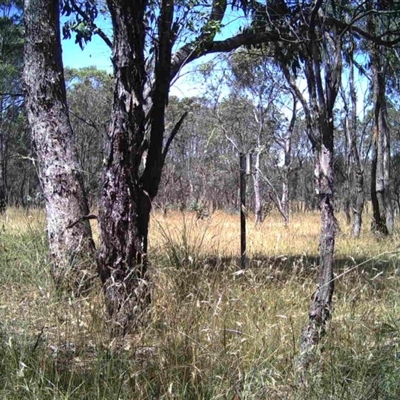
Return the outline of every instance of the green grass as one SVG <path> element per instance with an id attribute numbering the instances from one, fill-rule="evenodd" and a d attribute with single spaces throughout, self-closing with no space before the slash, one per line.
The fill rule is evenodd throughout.
<path id="1" fill-rule="evenodd" d="M 338 240 L 333 318 L 319 349 L 317 362 L 309 372 L 306 386 L 299 384 L 295 363 L 300 332 L 307 319 L 307 311 L 317 277 L 317 243 L 313 244 L 306 232 L 318 232 L 318 215 L 294 216 L 292 228 L 284 230 L 278 217 L 269 220 L 260 228 L 249 228 L 250 252 L 249 269 L 240 271 L 235 242 L 230 238 L 236 217 L 220 214 L 205 222 L 176 214 L 166 219 L 156 216 L 153 221 L 151 258 L 154 286 L 148 324 L 138 333 L 118 340 L 110 339 L 100 286 L 85 298 L 61 298 L 54 289 L 49 274 L 43 214 L 34 214 L 29 217 L 13 209 L 0 234 L 0 399 L 248 399 L 400 399 L 400 307 L 399 254 L 391 251 L 396 247 L 397 233 L 390 239 L 377 241 L 366 230 L 360 240 L 351 239 L 344 228 Z"/>

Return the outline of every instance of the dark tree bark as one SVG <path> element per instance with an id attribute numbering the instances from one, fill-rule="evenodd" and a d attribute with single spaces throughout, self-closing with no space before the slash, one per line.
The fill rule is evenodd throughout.
<path id="1" fill-rule="evenodd" d="M 33 143 L 37 154 L 39 177 L 44 196 L 47 220 L 47 227 L 52 273 L 57 287 L 61 289 L 67 288 L 79 293 L 86 288 L 94 270 L 94 245 L 90 225 L 86 217 L 89 212 L 82 183 L 81 170 L 77 160 L 73 134 L 68 116 L 63 69 L 59 25 L 59 2 L 55 0 L 25 0 L 24 7 L 26 36 L 24 77 L 26 89 L 26 107 Z"/>
<path id="2" fill-rule="evenodd" d="M 386 128 L 387 126 L 385 118 L 386 107 L 385 94 L 385 79 L 383 75 L 381 59 L 378 45 L 373 45 L 373 50 L 371 56 L 371 65 L 373 73 L 373 91 L 374 113 L 374 120 L 371 168 L 371 198 L 373 214 L 373 218 L 371 226 L 372 230 L 378 234 L 389 235 L 389 230 L 386 221 L 386 217 L 385 198 L 389 195 L 385 192 L 387 189 L 385 182 L 385 167 L 384 158 L 386 150 L 384 145 L 388 142 L 386 137 L 387 133 Z"/>
<path id="3" fill-rule="evenodd" d="M 114 30 L 113 60 L 115 81 L 114 98 L 111 123 L 108 131 L 107 144 L 99 217 L 101 241 L 98 258 L 101 279 L 103 283 L 108 311 L 113 320 L 115 331 L 125 333 L 131 322 L 139 323 L 141 315 L 149 298 L 149 291 L 147 275 L 147 234 L 149 218 L 150 199 L 146 197 L 143 186 L 140 182 L 139 170 L 145 145 L 145 117 L 143 91 L 146 80 L 144 53 L 146 27 L 144 21 L 145 1 L 133 3 L 129 1 L 108 1 Z"/>
<path id="4" fill-rule="evenodd" d="M 108 5 L 112 18 L 114 31 L 113 58 L 115 84 L 113 108 L 107 143 L 108 147 L 103 179 L 103 185 L 99 218 L 101 243 L 98 258 L 101 278 L 103 282 L 108 311 L 114 322 L 114 328 L 116 335 L 138 328 L 150 299 L 150 281 L 148 273 L 147 252 L 147 243 L 151 204 L 158 191 L 162 170 L 169 147 L 184 119 L 179 120 L 164 147 L 163 145 L 165 129 L 164 122 L 170 82 L 171 54 L 173 35 L 171 28 L 173 17 L 173 0 L 166 0 L 162 2 L 158 28 L 159 39 L 156 51 L 155 77 L 149 97 L 145 97 L 145 87 L 148 82 L 145 53 L 146 22 L 144 15 L 148 2 L 114 1 L 109 0 Z M 142 158 L 146 150 L 146 159 L 142 164 Z M 149 140 L 144 137 L 149 130 Z"/>

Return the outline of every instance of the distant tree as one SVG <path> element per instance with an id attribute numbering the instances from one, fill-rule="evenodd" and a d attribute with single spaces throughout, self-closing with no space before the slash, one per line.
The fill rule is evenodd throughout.
<path id="1" fill-rule="evenodd" d="M 291 108 L 291 116 L 288 124 L 282 129 L 282 133 L 275 136 L 275 140 L 281 148 L 283 155 L 283 165 L 281 166 L 282 190 L 281 198 L 278 202 L 279 209 L 283 217 L 286 226 L 289 226 L 290 214 L 290 197 L 291 191 L 290 178 L 294 170 L 293 153 L 293 138 L 295 130 L 297 117 L 297 98 L 292 92 L 293 102 Z"/>
<path id="2" fill-rule="evenodd" d="M 101 174 L 104 156 L 104 141 L 108 126 L 110 115 L 110 110 L 112 99 L 112 77 L 105 71 L 99 70 L 94 67 L 79 69 L 68 69 L 65 71 L 67 88 L 67 97 L 71 123 L 74 133 L 77 150 L 78 159 L 83 171 L 82 177 L 88 200 L 90 204 L 97 205 L 97 200 L 100 196 L 101 178 Z"/>
<path id="3" fill-rule="evenodd" d="M 209 212 L 217 208 L 229 207 L 233 192 L 235 198 L 235 174 L 231 172 L 232 164 L 232 157 L 231 146 L 226 146 L 226 140 L 222 133 L 220 128 L 216 123 L 213 102 L 204 98 L 191 98 L 179 100 L 171 98 L 167 111 L 168 120 L 171 125 L 181 116 L 183 112 L 188 112 L 179 134 L 172 145 L 166 161 L 167 172 L 173 165 L 174 173 L 174 178 L 167 173 L 166 179 L 174 179 L 180 189 L 176 191 L 176 186 L 170 185 L 166 189 L 164 180 L 161 187 L 162 193 L 158 196 L 160 200 L 167 189 L 170 199 L 175 191 L 176 203 L 182 207 L 191 209 L 198 212 Z"/>
<path id="4" fill-rule="evenodd" d="M 261 168 L 261 159 L 268 151 L 274 139 L 276 129 L 275 124 L 279 119 L 278 115 L 279 113 L 275 105 L 278 103 L 278 96 L 281 96 L 285 89 L 279 79 L 275 79 L 274 75 L 279 75 L 279 71 L 274 71 L 273 65 L 266 55 L 261 51 L 255 52 L 243 51 L 239 50 L 230 57 L 228 64 L 231 70 L 230 87 L 232 92 L 241 91 L 243 96 L 248 97 L 251 101 L 253 105 L 254 127 L 247 140 L 253 144 L 253 148 L 249 149 L 253 152 L 254 164 L 252 173 L 254 192 L 254 205 L 255 223 L 258 224 L 263 221 L 263 203 L 261 186 L 264 179 L 270 186 L 270 182 L 267 177 L 263 175 Z M 276 200 L 280 199 L 276 196 Z"/>
<path id="5" fill-rule="evenodd" d="M 22 5 L 21 1 L 3 1 L 0 1 L 0 40 L 1 44 L 0 49 L 0 213 L 3 213 L 6 209 L 8 195 L 7 190 L 8 185 L 7 180 L 10 155 L 10 144 L 13 134 L 17 134 L 14 129 L 17 121 L 22 111 L 22 83 L 23 51 L 23 34 Z"/>
<path id="6" fill-rule="evenodd" d="M 344 50 L 345 58 L 348 64 L 349 73 L 348 86 L 348 95 L 346 95 L 343 87 L 341 91 L 345 114 L 344 121 L 344 128 L 347 146 L 347 155 L 346 153 L 347 169 L 348 191 L 345 195 L 350 197 L 348 200 L 353 212 L 353 218 L 352 235 L 359 238 L 362 225 L 362 217 L 364 206 L 364 173 L 361 162 L 358 145 L 358 139 L 360 130 L 357 115 L 357 97 L 355 85 L 355 68 L 354 64 L 355 50 L 355 41 L 351 37 Z"/>

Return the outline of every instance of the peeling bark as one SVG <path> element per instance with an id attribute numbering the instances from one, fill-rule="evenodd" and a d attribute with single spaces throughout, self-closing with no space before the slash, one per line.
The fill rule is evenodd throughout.
<path id="1" fill-rule="evenodd" d="M 143 189 L 139 182 L 139 170 L 144 148 L 145 122 L 143 88 L 146 78 L 144 56 L 144 45 L 145 31 L 144 18 L 145 2 L 139 2 L 135 5 L 128 1 L 108 1 L 114 29 L 113 62 L 115 82 L 114 97 L 111 121 L 107 137 L 107 144 L 99 215 L 100 241 L 98 260 L 100 276 L 103 283 L 107 309 L 113 323 L 112 329 L 115 334 L 125 333 L 132 323 L 138 324 L 148 301 L 147 258 L 147 234 L 149 215 L 149 206 L 142 210 L 141 206 L 146 204 Z"/>
<path id="2" fill-rule="evenodd" d="M 26 107 L 32 138 L 38 161 L 39 177 L 45 201 L 48 237 L 50 252 L 51 270 L 57 289 L 70 289 L 79 294 L 89 286 L 95 270 L 94 263 L 94 246 L 91 229 L 88 220 L 84 218 L 89 212 L 82 181 L 81 171 L 74 143 L 74 138 L 68 115 L 61 51 L 59 24 L 59 2 L 54 0 L 25 0 L 24 7 L 26 36 L 24 77 L 26 88 Z"/>
<path id="3" fill-rule="evenodd" d="M 124 334 L 129 331 L 135 331 L 143 321 L 150 300 L 151 286 L 148 270 L 147 249 L 148 232 L 152 200 L 157 194 L 167 151 L 183 120 L 183 115 L 163 147 L 165 129 L 164 122 L 170 82 L 171 52 L 173 37 L 171 26 L 173 19 L 173 0 L 162 0 L 158 26 L 159 41 L 156 48 L 155 79 L 151 84 L 152 89 L 147 98 L 145 87 L 149 85 L 146 68 L 145 41 L 147 33 L 145 13 L 149 4 L 145 0 L 134 3 L 128 0 L 109 0 L 107 3 L 111 14 L 114 31 L 113 60 L 115 82 L 114 97 L 111 121 L 107 138 L 107 154 L 104 167 L 101 200 L 101 210 L 99 216 L 101 242 L 98 257 L 100 275 L 104 286 L 107 308 L 113 324 L 112 330 L 115 335 Z M 146 162 L 142 165 L 142 159 L 146 151 Z"/>

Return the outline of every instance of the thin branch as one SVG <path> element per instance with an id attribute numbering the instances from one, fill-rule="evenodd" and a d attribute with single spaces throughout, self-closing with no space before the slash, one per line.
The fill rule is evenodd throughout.
<path id="1" fill-rule="evenodd" d="M 225 133 L 225 136 L 229 142 L 233 145 L 236 150 L 240 153 L 240 151 L 238 147 L 234 141 Z M 223 130 L 225 131 L 224 127 Z"/>
<path id="2" fill-rule="evenodd" d="M 6 93 L 0 92 L 0 96 L 16 97 L 23 97 L 24 95 L 24 93 Z"/>
<path id="3" fill-rule="evenodd" d="M 283 35 L 276 32 L 263 32 L 257 33 L 247 32 L 245 33 L 241 33 L 233 37 L 220 41 L 214 41 L 199 48 L 196 41 L 185 45 L 172 56 L 171 63 L 171 81 L 183 66 L 205 55 L 221 52 L 228 52 L 236 49 L 242 46 L 249 45 L 247 46 L 277 41 L 286 41 L 294 43 L 298 43 L 298 41 L 289 35 Z"/>
<path id="4" fill-rule="evenodd" d="M 66 227 L 65 230 L 73 228 L 75 226 L 82 221 L 91 220 L 95 219 L 98 220 L 98 216 L 93 214 L 89 214 L 89 215 L 84 216 L 73 222 Z"/>
<path id="5" fill-rule="evenodd" d="M 166 144 L 163 151 L 163 159 L 165 162 L 165 159 L 169 150 L 171 144 L 175 137 L 179 131 L 184 121 L 188 114 L 188 111 L 186 111 L 175 125 L 170 135 L 167 140 Z"/>
<path id="6" fill-rule="evenodd" d="M 81 117 L 75 113 L 73 111 L 69 110 L 69 113 L 74 117 L 88 126 L 94 129 L 96 129 L 94 130 L 100 134 L 101 134 L 100 130 L 97 128 L 96 124 L 91 121 L 86 120 L 85 118 Z"/>
<path id="7" fill-rule="evenodd" d="M 76 13 L 80 15 L 93 31 L 93 33 L 98 35 L 105 43 L 111 50 L 113 46 L 112 42 L 104 32 L 89 18 L 88 18 L 87 14 L 83 12 L 81 8 L 76 4 L 75 0 L 71 0 L 71 4 Z"/>
<path id="8" fill-rule="evenodd" d="M 340 21 L 332 17 L 326 17 L 326 22 L 329 27 L 336 26 L 342 30 L 341 33 L 344 31 L 358 34 L 364 38 L 367 39 L 376 44 L 390 47 L 394 46 L 400 42 L 400 34 L 399 36 L 400 31 L 398 29 L 394 30 L 389 30 L 385 32 L 378 36 L 376 36 L 364 30 L 357 26 L 352 26 L 348 23 Z M 398 38 L 391 40 L 383 40 L 382 38 L 386 36 L 390 36 L 395 34 Z"/>
<path id="9" fill-rule="evenodd" d="M 315 21 L 319 11 L 323 3 L 323 0 L 317 0 L 311 12 L 309 28 L 309 32 L 311 32 L 314 30 L 315 26 Z"/>

